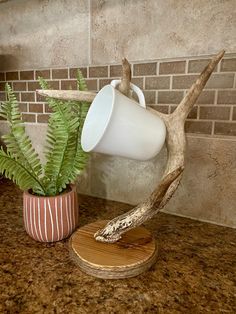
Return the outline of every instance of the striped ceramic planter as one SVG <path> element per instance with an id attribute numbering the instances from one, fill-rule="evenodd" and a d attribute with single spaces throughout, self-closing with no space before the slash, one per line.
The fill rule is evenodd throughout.
<path id="1" fill-rule="evenodd" d="M 74 231 L 77 226 L 78 222 L 78 199 L 75 185 L 71 185 L 71 191 L 55 196 L 43 197 L 45 196 L 36 196 L 31 194 L 27 191 L 24 192 L 23 197 L 23 216 L 25 228 L 26 232 L 34 239 L 41 242 L 52 242 L 61 240 L 69 236 Z"/>

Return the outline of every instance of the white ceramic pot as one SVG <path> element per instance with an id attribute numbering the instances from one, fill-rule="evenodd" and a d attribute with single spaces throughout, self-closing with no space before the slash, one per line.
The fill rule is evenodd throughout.
<path id="1" fill-rule="evenodd" d="M 81 142 L 83 150 L 87 152 L 97 152 L 112 155 L 120 156 L 138 160 L 147 160 L 152 158 L 159 153 L 165 141 L 166 132 L 166 128 L 163 120 L 146 109 L 145 100 L 143 93 L 137 86 L 131 83 L 131 88 L 135 91 L 139 99 L 139 104 L 135 101 L 125 96 L 115 88 L 120 81 L 115 79 L 111 84 L 104 87 L 99 91 L 91 105 L 83 126 Z"/>

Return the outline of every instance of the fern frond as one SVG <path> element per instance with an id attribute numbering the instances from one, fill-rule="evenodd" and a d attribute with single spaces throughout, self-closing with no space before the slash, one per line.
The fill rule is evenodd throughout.
<path id="1" fill-rule="evenodd" d="M 36 181 L 40 182 L 40 177 L 42 174 L 42 167 L 38 155 L 35 151 L 33 147 L 30 139 L 25 133 L 25 128 L 21 120 L 21 115 L 18 107 L 18 103 L 14 94 L 11 89 L 10 85 L 6 84 L 7 101 L 2 104 L 0 112 L 1 116 L 5 118 L 9 122 L 10 130 L 9 134 L 2 136 L 7 147 L 7 151 L 9 155 L 24 167 L 33 176 Z M 41 184 L 41 188 L 43 191 L 43 187 Z"/>
<path id="2" fill-rule="evenodd" d="M 76 144 L 76 137 L 79 121 L 79 117 L 77 117 L 70 106 L 68 101 L 63 101 L 51 98 L 49 98 L 48 102 L 53 111 L 50 117 L 48 124 L 47 140 L 48 148 L 46 154 L 45 176 L 44 181 L 47 185 L 47 189 L 50 194 L 58 194 L 63 190 L 70 181 L 68 181 L 68 176 L 69 170 L 73 161 Z M 41 79 L 40 82 L 42 88 L 49 88 L 45 81 Z"/>
<path id="3" fill-rule="evenodd" d="M 78 69 L 77 72 L 77 90 L 83 91 L 87 91 L 88 90 L 85 79 L 84 78 L 80 69 Z"/>
<path id="4" fill-rule="evenodd" d="M 32 175 L 23 165 L 12 157 L 9 153 L 5 153 L 1 147 L 0 152 L 0 173 L 4 174 L 5 176 L 6 177 L 12 180 L 23 190 L 33 189 L 34 192 L 40 195 L 44 195 L 45 194 L 39 181 L 35 178 Z"/>
<path id="5" fill-rule="evenodd" d="M 82 150 L 81 143 L 81 135 L 83 126 L 89 107 L 90 104 L 86 102 L 73 102 L 72 106 L 76 116 L 79 117 L 79 123 L 76 136 L 75 153 L 73 160 L 70 166 L 70 171 L 68 174 L 68 182 L 73 182 L 84 169 L 87 163 L 88 159 L 88 153 L 87 153 Z M 87 86 L 85 80 L 82 75 L 81 71 L 78 68 L 77 77 L 77 88 L 82 91 L 86 91 L 87 90 Z"/>

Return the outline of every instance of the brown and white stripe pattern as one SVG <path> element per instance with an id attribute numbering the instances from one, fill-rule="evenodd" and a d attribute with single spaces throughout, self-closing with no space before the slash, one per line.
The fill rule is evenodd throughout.
<path id="1" fill-rule="evenodd" d="M 75 186 L 71 186 L 71 191 L 62 194 L 57 196 L 47 197 L 37 196 L 33 195 L 28 192 L 24 192 L 23 199 L 23 215 L 25 227 L 26 232 L 34 239 L 41 242 L 52 242 L 61 240 L 69 236 L 76 229 L 78 222 L 78 199 Z"/>

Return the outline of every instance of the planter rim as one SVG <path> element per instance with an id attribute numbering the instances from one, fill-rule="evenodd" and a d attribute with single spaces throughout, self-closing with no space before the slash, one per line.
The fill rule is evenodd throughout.
<path id="1" fill-rule="evenodd" d="M 60 197 L 62 197 L 69 194 L 74 193 L 76 190 L 76 184 L 69 184 L 69 185 L 71 189 L 72 190 L 65 192 L 60 193 L 62 194 L 53 195 L 55 196 L 50 196 L 36 195 L 29 193 L 29 190 L 22 191 L 24 192 L 22 193 L 26 196 L 30 196 L 32 198 L 43 198 L 50 199 L 58 197 L 62 196 Z"/>

